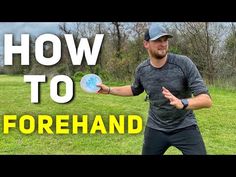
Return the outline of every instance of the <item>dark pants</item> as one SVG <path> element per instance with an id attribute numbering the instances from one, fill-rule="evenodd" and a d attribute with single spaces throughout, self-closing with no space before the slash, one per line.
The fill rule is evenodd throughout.
<path id="1" fill-rule="evenodd" d="M 192 126 L 174 131 L 170 133 L 166 133 L 162 131 L 158 131 L 158 130 L 147 127 L 146 127 L 144 135 L 144 141 L 143 146 L 142 155 L 163 155 L 170 146 L 173 146 L 180 150 L 184 155 L 206 155 L 206 151 L 204 143 L 200 132 L 198 127 L 196 126 Z"/>

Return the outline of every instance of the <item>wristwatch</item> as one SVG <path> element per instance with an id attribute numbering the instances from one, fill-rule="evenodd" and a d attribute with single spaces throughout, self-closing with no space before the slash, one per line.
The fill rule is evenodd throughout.
<path id="1" fill-rule="evenodd" d="M 181 101 L 183 105 L 183 106 L 182 110 L 186 109 L 186 106 L 187 108 L 189 103 L 187 99 L 181 99 Z"/>

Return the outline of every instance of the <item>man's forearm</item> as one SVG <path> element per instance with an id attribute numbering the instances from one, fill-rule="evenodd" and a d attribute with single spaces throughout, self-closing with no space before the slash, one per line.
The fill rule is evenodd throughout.
<path id="1" fill-rule="evenodd" d="M 110 87 L 110 94 L 114 95 L 123 96 L 133 96 L 133 93 L 130 85 L 126 85 L 128 86 L 114 87 Z"/>
<path id="2" fill-rule="evenodd" d="M 201 94 L 199 95 L 188 99 L 189 103 L 188 107 L 186 108 L 188 109 L 197 110 L 195 109 L 206 108 L 210 108 L 212 106 L 212 102 L 210 96 L 206 94 Z"/>

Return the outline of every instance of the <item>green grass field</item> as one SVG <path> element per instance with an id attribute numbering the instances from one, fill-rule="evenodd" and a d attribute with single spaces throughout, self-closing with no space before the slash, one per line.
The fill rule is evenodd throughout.
<path id="1" fill-rule="evenodd" d="M 102 116 L 106 125 L 108 115 L 127 115 L 134 114 L 143 117 L 143 127 L 145 125 L 148 107 L 148 103 L 144 101 L 145 94 L 135 97 L 121 97 L 109 95 L 87 94 L 80 89 L 79 82 L 75 82 L 75 97 L 69 104 L 59 104 L 54 102 L 50 97 L 50 92 L 49 83 L 41 84 L 41 90 L 40 94 L 41 100 L 39 104 L 32 104 L 30 101 L 31 96 L 30 91 L 30 84 L 23 81 L 23 76 L 12 76 L 0 75 L 0 103 L 1 107 L 0 112 L 0 154 L 95 154 L 118 155 L 122 154 L 126 155 L 141 154 L 142 143 L 143 139 L 143 132 L 133 135 L 127 133 L 123 134 L 102 134 L 98 133 L 94 134 L 83 134 L 79 132 L 75 134 L 60 135 L 54 134 L 46 134 L 40 135 L 36 132 L 28 135 L 23 134 L 17 129 L 10 129 L 10 134 L 3 134 L 3 115 L 10 114 L 16 114 L 20 117 L 22 115 L 29 114 L 36 117 L 40 114 L 44 114 L 52 116 L 62 114 L 75 115 L 88 115 L 91 120 L 98 114 Z M 205 142 L 208 154 L 236 154 L 236 91 L 221 89 L 210 87 L 210 91 L 213 101 L 213 107 L 210 109 L 204 109 L 195 111 L 198 123 Z M 179 150 L 172 147 L 165 153 L 169 155 L 181 154 Z M 63 89 L 63 84 L 61 88 Z"/>

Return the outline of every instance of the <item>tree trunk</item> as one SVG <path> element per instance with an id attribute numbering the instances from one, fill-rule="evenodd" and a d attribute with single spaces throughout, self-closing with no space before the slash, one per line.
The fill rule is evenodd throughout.
<path id="1" fill-rule="evenodd" d="M 213 59 L 211 54 L 210 45 L 211 47 L 209 33 L 208 29 L 209 25 L 209 24 L 207 21 L 205 24 L 206 38 L 206 42 L 207 46 L 206 44 L 207 50 L 206 49 L 207 65 L 208 65 L 207 68 L 208 68 L 207 75 L 207 79 L 209 83 L 210 84 L 214 84 L 214 74 Z"/>

